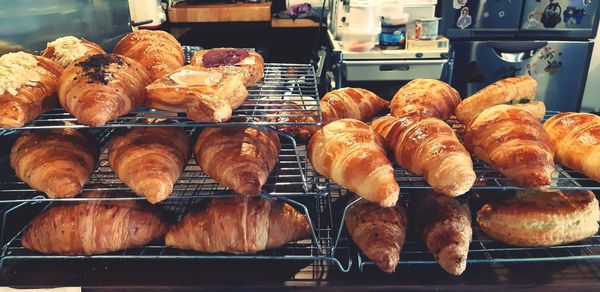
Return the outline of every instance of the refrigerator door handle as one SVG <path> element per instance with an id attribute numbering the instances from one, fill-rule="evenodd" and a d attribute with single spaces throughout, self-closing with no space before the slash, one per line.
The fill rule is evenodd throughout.
<path id="1" fill-rule="evenodd" d="M 494 53 L 501 59 L 507 62 L 516 63 L 522 62 L 527 60 L 534 56 L 541 49 L 548 45 L 548 41 L 489 41 L 485 44 L 493 49 Z"/>

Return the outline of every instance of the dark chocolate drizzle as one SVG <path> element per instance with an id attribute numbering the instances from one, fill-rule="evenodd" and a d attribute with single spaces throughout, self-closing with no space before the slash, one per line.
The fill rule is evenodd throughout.
<path id="1" fill-rule="evenodd" d="M 101 83 L 107 85 L 110 79 L 114 77 L 114 74 L 108 70 L 108 69 L 111 64 L 116 64 L 121 67 L 124 63 L 124 60 L 122 56 L 115 54 L 96 54 L 91 56 L 75 65 L 82 68 L 85 75 L 89 78 L 88 83 Z"/>

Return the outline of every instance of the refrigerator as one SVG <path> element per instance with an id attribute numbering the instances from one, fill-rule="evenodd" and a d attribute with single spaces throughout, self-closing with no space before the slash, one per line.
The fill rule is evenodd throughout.
<path id="1" fill-rule="evenodd" d="M 583 96 L 599 18 L 600 1 L 582 0 L 454 0 L 440 2 L 440 14 L 442 19 L 439 32 L 451 39 L 451 85 L 458 89 L 464 99 L 484 87 L 503 78 L 522 75 L 530 75 L 538 81 L 537 99 L 544 101 L 549 110 L 564 111 L 579 111 Z"/>

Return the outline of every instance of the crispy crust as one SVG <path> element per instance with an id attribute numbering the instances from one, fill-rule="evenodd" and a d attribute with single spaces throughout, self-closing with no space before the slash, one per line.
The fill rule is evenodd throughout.
<path id="1" fill-rule="evenodd" d="M 477 220 L 482 230 L 490 236 L 505 243 L 517 246 L 551 246 L 578 241 L 594 235 L 598 230 L 598 222 L 600 218 L 600 212 L 597 199 L 591 191 L 556 191 L 552 192 L 536 192 L 518 196 L 498 203 L 485 204 L 477 215 Z"/>

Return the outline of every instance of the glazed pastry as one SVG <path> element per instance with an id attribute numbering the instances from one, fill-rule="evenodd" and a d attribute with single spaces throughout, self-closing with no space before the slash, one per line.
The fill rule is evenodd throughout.
<path id="1" fill-rule="evenodd" d="M 64 68 L 65 67 L 75 60 L 82 57 L 97 54 L 106 54 L 106 52 L 96 44 L 81 38 L 81 39 L 71 36 L 65 36 L 48 43 L 46 49 L 43 51 L 42 56 L 51 59 Z"/>
<path id="2" fill-rule="evenodd" d="M 433 192 L 423 192 L 414 197 L 410 204 L 411 221 L 414 226 L 416 231 L 425 242 L 428 249 L 442 268 L 451 274 L 457 276 L 463 273 L 466 268 L 469 246 L 472 239 L 471 214 L 468 204 L 447 196 Z"/>
<path id="3" fill-rule="evenodd" d="M 263 186 L 277 163 L 281 146 L 278 135 L 274 131 L 266 130 L 261 130 L 251 127 L 220 127 L 218 128 L 206 128 L 199 136 L 194 148 L 194 153 L 199 166 L 205 173 L 213 178 L 223 186 L 233 189 L 237 193 L 247 196 L 259 195 Z"/>
<path id="4" fill-rule="evenodd" d="M 596 115 L 587 113 L 561 113 L 547 120 L 544 124 L 544 128 L 547 132 L 556 154 L 557 160 L 568 167 L 582 173 L 595 181 L 600 182 L 600 169 L 599 165 L 600 159 L 600 117 Z"/>
<path id="5" fill-rule="evenodd" d="M 203 50 L 196 51 L 190 62 L 191 65 L 207 68 L 211 68 L 218 71 L 225 72 L 229 72 L 232 74 L 241 74 L 244 80 L 244 84 L 248 86 L 253 85 L 260 81 L 264 76 L 264 60 L 261 55 L 255 52 L 240 49 L 228 48 L 215 48 L 217 49 Z"/>
<path id="6" fill-rule="evenodd" d="M 114 139 L 108 146 L 108 162 L 118 177 L 122 181 L 136 193 L 147 198 L 150 203 L 154 204 L 164 200 L 172 193 L 174 185 L 179 178 L 188 161 L 190 153 L 189 137 L 183 128 L 159 127 L 142 127 L 133 129 Z"/>
<path id="7" fill-rule="evenodd" d="M 456 115 L 458 120 L 465 125 L 478 114 L 486 109 L 496 105 L 509 104 L 519 105 L 520 104 L 534 103 L 534 105 L 526 106 L 520 105 L 521 109 L 529 111 L 538 119 L 544 118 L 542 113 L 540 117 L 541 109 L 545 105 L 532 101 L 535 99 L 537 90 L 537 81 L 529 76 L 519 76 L 504 79 L 494 83 L 482 89 L 470 97 L 463 100 L 458 106 L 456 110 Z"/>
<path id="8" fill-rule="evenodd" d="M 212 199 L 204 206 L 184 216 L 182 220 L 168 231 L 165 238 L 166 245 L 182 249 L 192 249 L 200 252 L 213 253 L 223 252 L 238 254 L 248 254 L 281 247 L 291 242 L 307 238 L 310 233 L 310 227 L 306 217 L 288 204 L 271 199 L 242 197 L 226 198 Z"/>
<path id="9" fill-rule="evenodd" d="M 129 33 L 118 42 L 113 49 L 113 53 L 122 55 L 138 61 L 147 71 L 152 81 L 156 80 L 178 69 L 184 65 L 185 57 L 180 43 L 170 34 L 166 32 L 155 30 L 144 30 L 142 29 Z"/>
<path id="10" fill-rule="evenodd" d="M 513 179 L 517 185 L 532 188 L 542 188 L 549 187 L 554 169 L 554 155 L 549 138 L 539 121 L 530 113 L 510 105 L 498 105 L 485 110 L 471 120 L 466 129 L 464 140 L 466 148 L 491 167 L 497 169 L 505 176 Z"/>
<path id="11" fill-rule="evenodd" d="M 397 164 L 419 176 L 422 176 L 433 189 L 449 196 L 459 196 L 470 190 L 474 183 L 476 178 L 471 157 L 459 140 L 454 131 L 449 125 L 437 118 L 427 118 L 417 115 L 409 115 L 399 119 L 391 116 L 380 118 L 372 122 L 372 128 L 384 138 L 388 147 L 394 155 Z"/>
<path id="12" fill-rule="evenodd" d="M 103 126 L 108 122 L 129 113 L 137 107 L 142 105 L 145 98 L 144 87 L 149 84 L 150 80 L 144 68 L 136 61 L 116 54 L 98 55 L 86 56 L 76 60 L 66 67 L 60 79 L 58 93 L 60 104 L 78 120 L 80 124 L 96 127 Z"/>
<path id="13" fill-rule="evenodd" d="M 55 130 L 26 132 L 18 138 L 12 148 L 10 156 L 11 165 L 18 177 L 34 189 L 46 193 L 49 198 L 68 198 L 78 195 L 94 170 L 99 153 L 96 143 L 93 138 L 74 129 L 57 129 Z"/>
<path id="14" fill-rule="evenodd" d="M 514 246 L 554 246 L 579 241 L 592 236 L 598 232 L 600 216 L 598 201 L 593 193 L 589 191 L 550 191 L 548 192 L 538 192 L 519 194 L 513 198 L 501 202 L 486 204 L 478 211 L 477 218 L 481 230 L 493 238 Z"/>
<path id="15" fill-rule="evenodd" d="M 390 109 L 392 116 L 400 118 L 405 116 L 414 115 L 436 118 L 446 120 L 453 115 L 457 106 L 461 101 L 461 97 L 457 91 L 444 82 L 432 79 L 416 79 L 403 86 L 396 94 L 391 103 Z"/>
<path id="16" fill-rule="evenodd" d="M 95 200 L 73 203 L 65 203 L 52 207 L 35 218 L 23 235 L 21 242 L 24 248 L 46 254 L 75 255 L 87 255 L 102 254 L 137 247 L 163 238 L 168 226 L 164 219 L 157 211 L 138 201 L 102 201 Z M 107 198 L 114 195 L 100 192 L 88 192 L 80 196 L 86 198 Z"/>
<path id="17" fill-rule="evenodd" d="M 57 105 L 56 92 L 58 84 L 58 79 L 62 72 L 62 68 L 51 60 L 44 57 L 34 56 L 24 52 L 18 52 L 16 53 L 10 53 L 0 56 L 0 128 L 7 128 L 20 127 L 36 119 L 40 114 L 49 110 Z"/>
<path id="18" fill-rule="evenodd" d="M 389 274 L 394 272 L 397 265 L 400 259 L 400 253 L 404 244 L 408 225 L 406 212 L 405 208 L 399 205 L 394 207 L 389 207 L 385 208 L 365 200 L 361 200 L 351 207 L 345 217 L 345 223 L 349 233 L 353 241 L 368 258 L 372 260 L 379 269 Z"/>
<path id="19" fill-rule="evenodd" d="M 231 118 L 233 110 L 237 109 L 245 100 L 248 94 L 243 82 L 241 75 L 232 75 L 193 66 L 185 66 L 155 81 L 146 88 L 148 96 L 145 104 L 152 108 L 180 112 L 187 112 L 189 118 L 196 121 L 205 122 L 226 122 Z"/>
<path id="20" fill-rule="evenodd" d="M 395 206 L 399 195 L 399 187 L 394 177 L 394 171 L 391 163 L 387 158 L 384 146 L 384 139 L 366 124 L 360 121 L 351 119 L 343 119 L 329 124 L 313 134 L 308 145 L 308 157 L 317 172 L 331 179 L 336 183 L 370 201 L 385 207 Z"/>

